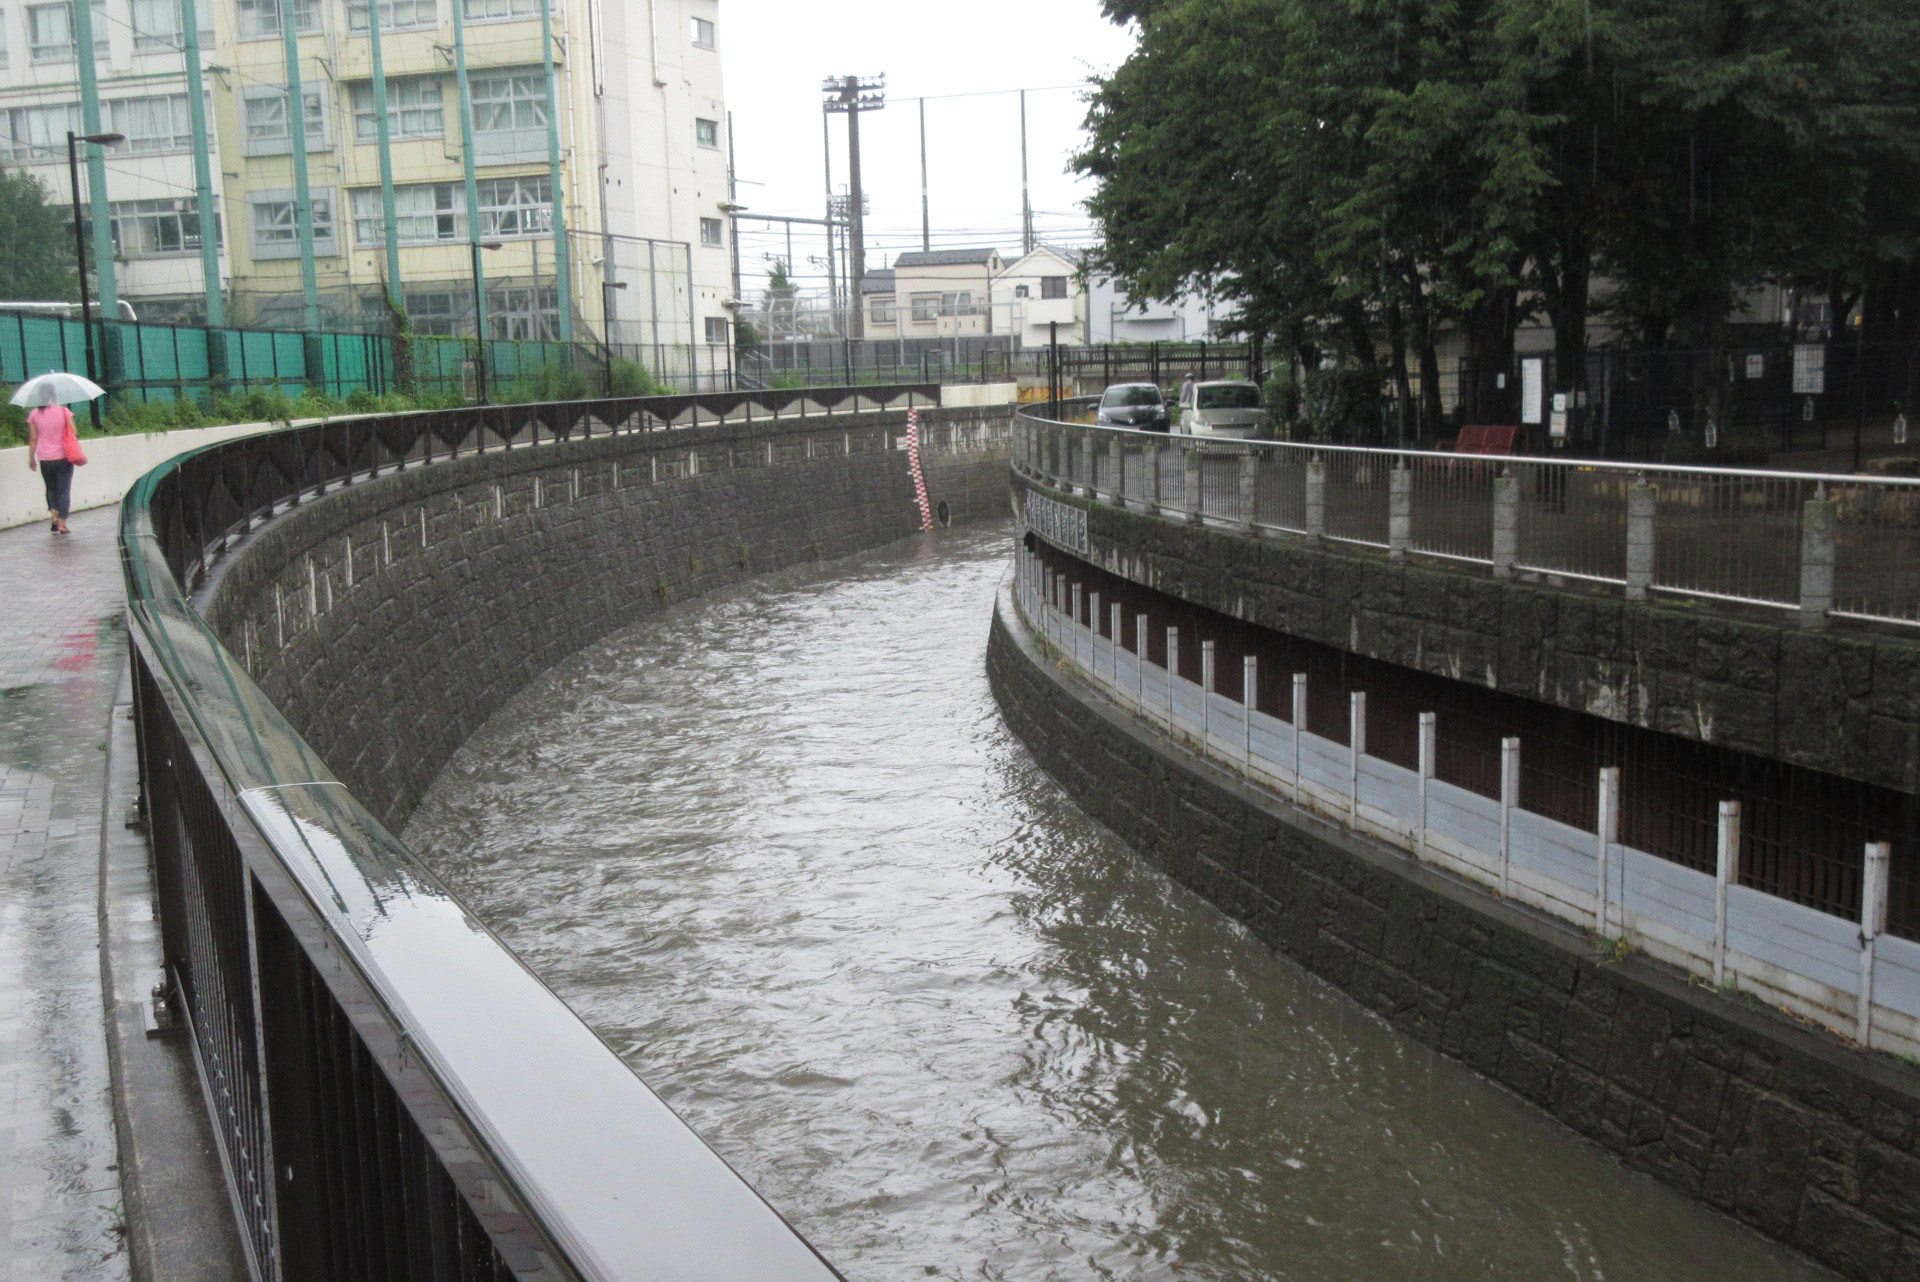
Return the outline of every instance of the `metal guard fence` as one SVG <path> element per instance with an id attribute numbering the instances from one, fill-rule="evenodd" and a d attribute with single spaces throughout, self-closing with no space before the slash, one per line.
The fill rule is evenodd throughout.
<path id="1" fill-rule="evenodd" d="M 186 1023 L 254 1277 L 265 1280 L 368 1276 L 585 1282 L 644 1274 L 764 1282 L 839 1276 L 366 811 L 318 759 L 191 607 L 186 595 L 241 533 L 284 506 L 381 473 L 466 454 L 615 433 L 834 410 L 938 404 L 937 387 L 897 385 L 488 407 L 331 422 L 225 442 L 171 461 L 139 480 L 122 505 L 120 547 L 128 601 L 143 804 L 151 833 L 167 975 Z"/>
<path id="2" fill-rule="evenodd" d="M 1023 410 L 1017 416 L 1013 463 L 1038 479 L 1100 501 L 1169 517 L 1230 525 L 1250 534 L 1282 531 L 1384 549 L 1394 556 L 1422 556 L 1487 566 L 1496 577 L 1526 576 L 1619 585 L 1630 600 L 1663 593 L 1796 611 L 1809 627 L 1840 618 L 1920 626 L 1920 479 L 1514 457 L 1492 457 L 1318 444 L 1208 439 L 1060 421 L 1085 405 L 1062 400 L 1054 418 Z"/>

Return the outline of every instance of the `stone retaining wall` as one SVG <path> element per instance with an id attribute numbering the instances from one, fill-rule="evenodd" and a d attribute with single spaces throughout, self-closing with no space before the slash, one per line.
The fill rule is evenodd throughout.
<path id="1" fill-rule="evenodd" d="M 598 438 L 449 460 L 356 485 L 277 517 L 225 563 L 199 602 L 209 624 L 301 734 L 372 813 L 397 832 L 454 750 L 530 679 L 565 657 L 664 606 L 799 562 L 837 557 L 910 535 L 921 526 L 905 450 L 883 448 L 878 431 L 904 423 L 905 414 L 868 414 Z M 930 501 L 958 520 L 1007 512 L 1005 436 L 998 447 L 923 454 Z M 921 411 L 922 425 L 937 443 L 948 430 L 1004 431 L 1006 407 Z"/>
<path id="2" fill-rule="evenodd" d="M 1509 1088 L 1635 1166 L 1854 1279 L 1920 1279 L 1920 1073 L 1887 1059 L 1852 1051 L 1815 1031 L 1693 985 L 1641 958 L 1605 964 L 1581 935 L 1312 818 L 1179 748 L 1038 655 L 1003 592 L 989 644 L 988 679 L 1010 726 L 1083 808 L 1137 851 L 1253 930 L 1269 946 L 1338 986 L 1405 1032 Z"/>

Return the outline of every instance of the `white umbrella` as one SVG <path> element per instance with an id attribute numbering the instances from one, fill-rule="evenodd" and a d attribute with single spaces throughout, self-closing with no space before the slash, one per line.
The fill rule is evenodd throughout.
<path id="1" fill-rule="evenodd" d="M 10 398 L 11 404 L 18 406 L 41 406 L 88 401 L 103 395 L 106 390 L 85 377 L 69 373 L 56 371 L 33 377 L 22 383 Z"/>

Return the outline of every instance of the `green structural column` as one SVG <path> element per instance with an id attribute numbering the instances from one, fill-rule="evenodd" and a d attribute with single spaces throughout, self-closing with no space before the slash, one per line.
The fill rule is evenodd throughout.
<path id="1" fill-rule="evenodd" d="M 180 0 L 180 8 L 190 119 L 193 136 L 197 212 L 200 231 L 203 284 L 207 324 L 212 328 L 225 323 L 219 264 L 218 223 L 212 190 L 210 163 L 211 147 L 207 125 L 196 0 Z"/>
<path id="2" fill-rule="evenodd" d="M 477 343 L 485 343 L 485 318 L 483 314 L 485 291 L 478 247 L 481 241 L 477 179 L 475 169 L 473 116 L 464 37 L 464 0 L 450 0 L 453 12 L 456 78 L 460 123 L 468 233 L 470 244 L 475 247 L 471 255 L 476 311 L 475 322 Z"/>
<path id="3" fill-rule="evenodd" d="M 320 330 L 321 324 L 314 251 L 314 240 L 304 115 L 304 91 L 300 72 L 296 10 L 297 0 L 282 0 L 281 13 L 287 85 L 287 110 L 290 147 L 294 170 L 296 214 L 300 252 L 305 328 L 310 332 Z"/>
<path id="4" fill-rule="evenodd" d="M 390 308 L 397 312 L 404 308 L 393 185 L 386 77 L 384 71 L 380 0 L 368 0 L 370 44 L 378 155 L 386 265 L 387 293 Z"/>
<path id="5" fill-rule="evenodd" d="M 551 11 L 554 0 L 545 0 L 541 11 L 544 66 L 548 94 L 547 127 L 552 207 L 551 215 L 556 254 L 556 296 L 560 342 L 571 345 L 573 339 L 573 317 L 571 282 L 572 267 L 564 219 L 564 191 L 562 183 L 560 134 L 558 121 L 559 97 L 553 50 Z"/>
<path id="6" fill-rule="evenodd" d="M 114 251 L 103 152 L 100 144 L 85 144 L 93 244 L 93 259 L 99 315 L 104 320 L 118 319 L 119 311 Z M 106 132 L 102 121 L 95 57 L 92 7 L 88 0 L 73 0 L 71 22 L 81 89 L 82 131 L 89 136 Z"/>

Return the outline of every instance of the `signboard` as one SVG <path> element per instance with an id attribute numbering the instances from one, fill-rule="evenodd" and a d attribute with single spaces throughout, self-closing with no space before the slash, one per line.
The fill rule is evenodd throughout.
<path id="1" fill-rule="evenodd" d="M 1824 395 L 1824 366 L 1825 344 L 1795 344 L 1792 351 L 1792 394 L 1797 395 Z"/>
<path id="2" fill-rule="evenodd" d="M 1025 522 L 1028 528 L 1039 537 L 1064 550 L 1086 553 L 1090 551 L 1086 511 L 1028 491 L 1025 496 Z"/>
<path id="3" fill-rule="evenodd" d="M 1751 380 L 1764 378 L 1765 360 L 1764 354 L 1749 354 L 1746 358 L 1745 373 L 1747 378 Z"/>
<path id="4" fill-rule="evenodd" d="M 1540 424 L 1543 420 L 1544 380 L 1544 359 L 1532 358 L 1521 361 L 1522 386 L 1521 391 L 1521 422 L 1528 424 Z"/>

